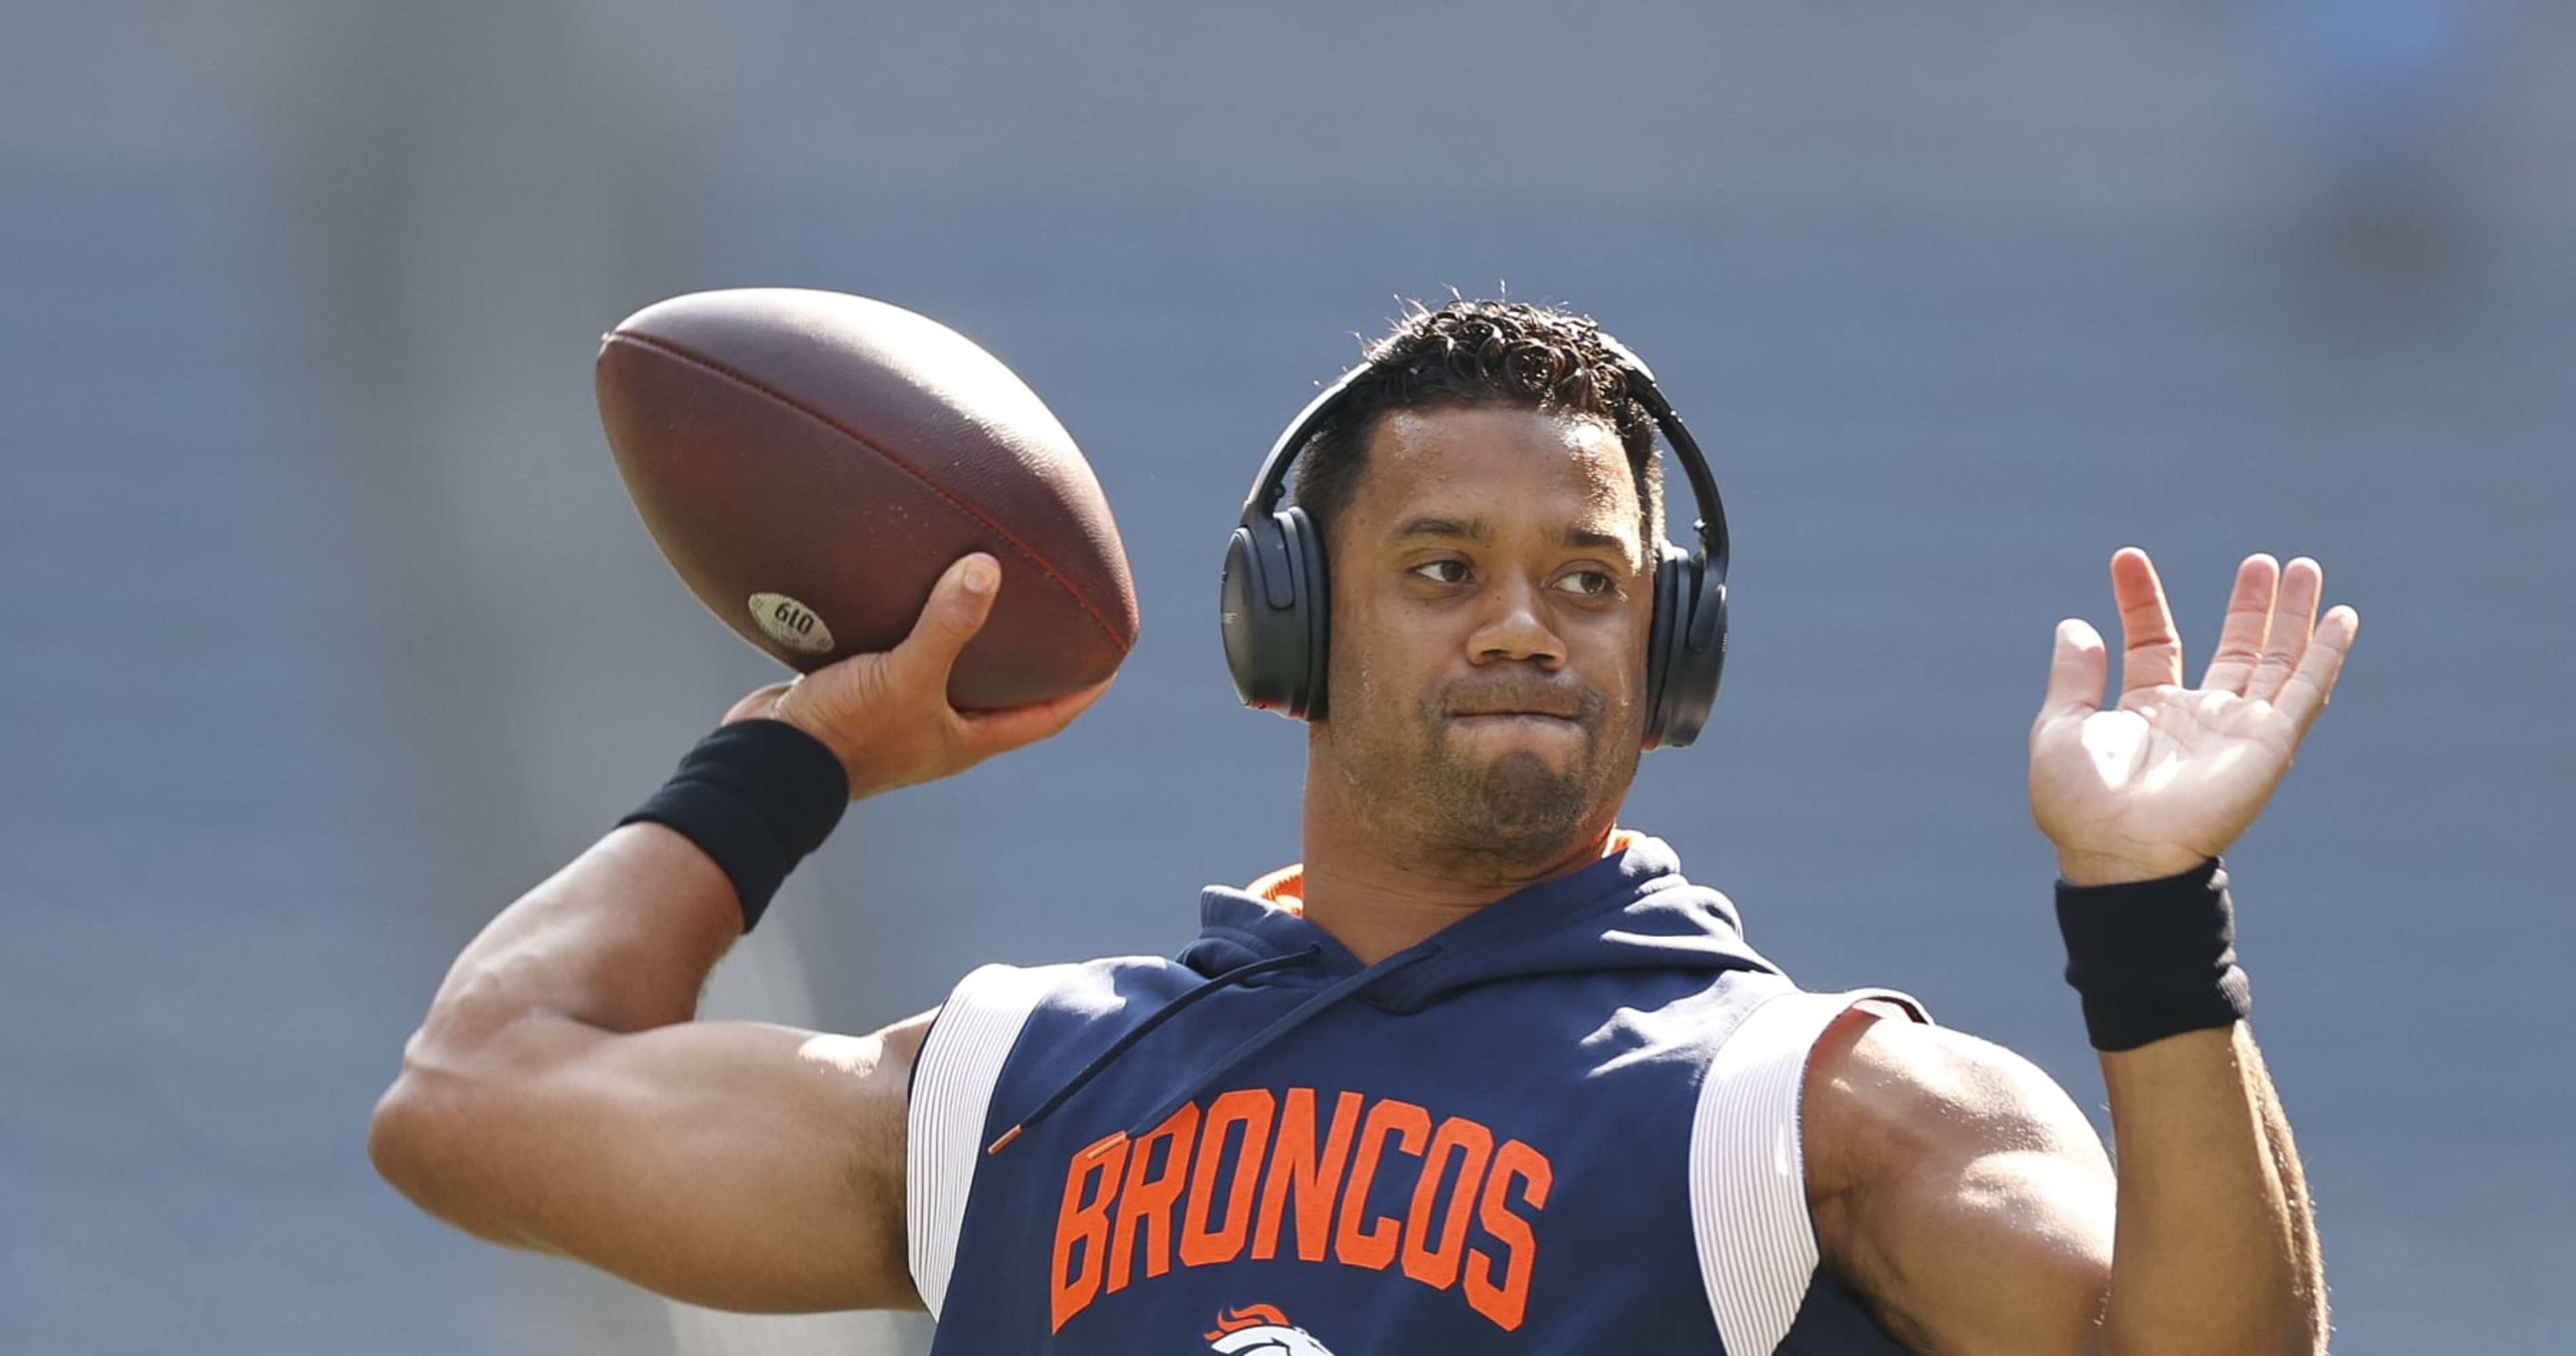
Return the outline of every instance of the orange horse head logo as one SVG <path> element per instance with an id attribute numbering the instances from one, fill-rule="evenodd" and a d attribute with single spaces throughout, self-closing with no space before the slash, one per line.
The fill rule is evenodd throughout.
<path id="1" fill-rule="evenodd" d="M 1215 1329 L 1202 1335 L 1212 1350 L 1232 1356 L 1333 1356 L 1329 1350 L 1310 1335 L 1291 1324 L 1282 1311 L 1271 1305 L 1261 1304 L 1239 1309 L 1230 1309 L 1221 1314 Z"/>

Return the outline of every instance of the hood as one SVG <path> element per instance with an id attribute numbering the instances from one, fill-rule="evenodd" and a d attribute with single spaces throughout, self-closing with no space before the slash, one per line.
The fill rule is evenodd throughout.
<path id="1" fill-rule="evenodd" d="M 1309 971 L 1322 983 L 1335 985 L 1368 974 L 1347 996 L 1395 1012 L 1415 1011 L 1453 990 L 1491 981 L 1554 973 L 1635 969 L 1777 970 L 1744 942 L 1738 912 L 1721 893 L 1685 880 L 1673 850 L 1661 840 L 1621 830 L 1610 854 L 1570 875 L 1523 888 L 1459 920 L 1421 943 L 1365 969 L 1344 947 L 1302 916 L 1292 904 L 1299 877 L 1292 867 L 1246 889 L 1211 887 L 1202 894 L 1202 934 L 1178 957 L 1182 963 L 1210 978 L 1252 963 L 1316 951 L 1308 971 L 1289 967 L 1287 979 Z"/>
<path id="2" fill-rule="evenodd" d="M 1297 867 L 1275 873 L 1250 889 L 1211 887 L 1202 894 L 1202 933 L 1177 959 L 1205 979 L 1124 1033 L 990 1146 L 996 1152 L 1027 1127 L 1046 1118 L 1137 1042 L 1214 992 L 1264 976 L 1270 984 L 1311 987 L 1312 994 L 1220 1059 L 1198 1069 L 1130 1133 L 1142 1133 L 1243 1061 L 1340 1002 L 1356 1000 L 1396 1014 L 1416 1011 L 1451 993 L 1482 983 L 1547 974 L 1635 969 L 1778 972 L 1744 942 L 1736 910 L 1723 895 L 1682 878 L 1676 854 L 1658 839 L 1621 831 L 1607 856 L 1567 876 L 1523 888 L 1461 919 L 1420 943 L 1368 967 L 1294 907 Z"/>

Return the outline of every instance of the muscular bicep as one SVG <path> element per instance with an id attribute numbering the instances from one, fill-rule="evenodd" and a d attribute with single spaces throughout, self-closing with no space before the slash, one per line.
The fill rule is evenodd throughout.
<path id="1" fill-rule="evenodd" d="M 574 1256 L 668 1296 L 713 1307 L 774 1312 L 918 1306 L 905 1258 L 904 1167 L 907 1081 L 931 1015 L 925 1014 L 861 1038 L 743 1022 L 692 1022 L 615 1035 L 558 1016 L 532 1015 L 514 1023 L 486 1054 L 497 1066 L 447 1080 L 428 1068 L 408 1077 L 426 1115 L 441 1117 L 435 1158 L 396 1179 L 435 1214 L 498 1241 Z"/>
<path id="2" fill-rule="evenodd" d="M 1866 1301 L 1890 1334 L 1924 1353 L 2075 1353 L 2090 1348 L 2109 1281 L 2115 1184 L 2107 1156 L 2081 1112 L 2047 1075 L 2007 1050 L 1959 1033 L 1854 1014 L 1820 1041 L 1807 1074 L 1803 1125 L 1812 1205 L 1823 1262 Z"/>

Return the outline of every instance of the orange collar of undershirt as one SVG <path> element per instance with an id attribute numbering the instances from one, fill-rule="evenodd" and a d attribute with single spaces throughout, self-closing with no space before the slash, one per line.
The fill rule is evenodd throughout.
<path id="1" fill-rule="evenodd" d="M 1291 863 L 1260 877 L 1246 887 L 1246 892 L 1294 914 L 1303 914 L 1303 863 Z M 1606 858 L 1626 850 L 1643 836 L 1636 831 L 1622 828 L 1614 828 L 1601 855 Z"/>

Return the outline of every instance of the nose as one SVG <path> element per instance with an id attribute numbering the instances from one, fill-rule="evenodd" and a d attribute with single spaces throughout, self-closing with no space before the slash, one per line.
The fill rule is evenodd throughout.
<path id="1" fill-rule="evenodd" d="M 1524 661 L 1552 670 L 1564 661 L 1566 645 L 1547 620 L 1542 590 L 1526 579 L 1506 579 L 1495 582 L 1478 601 L 1479 621 L 1468 642 L 1469 658 L 1479 664 L 1500 661 Z"/>

